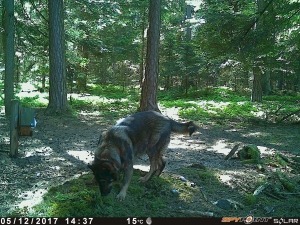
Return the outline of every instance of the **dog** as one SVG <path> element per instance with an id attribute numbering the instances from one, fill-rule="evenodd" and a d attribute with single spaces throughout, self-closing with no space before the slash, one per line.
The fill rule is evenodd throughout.
<path id="1" fill-rule="evenodd" d="M 145 111 L 143 112 L 139 112 L 120 120 L 116 124 L 106 131 L 103 132 L 99 139 L 98 146 L 95 152 L 93 162 L 87 166 L 92 170 L 99 187 L 102 196 L 108 195 L 111 191 L 113 182 L 118 180 L 120 172 L 123 171 L 124 175 L 122 187 L 117 197 L 118 200 L 124 200 L 133 174 L 133 166 L 134 158 L 146 154 L 148 155 L 150 162 L 150 170 L 145 176 L 140 178 L 140 182 L 147 182 L 154 174 L 158 176 L 160 175 L 164 168 L 166 163 L 163 157 L 163 152 L 168 147 L 170 140 L 170 136 L 172 132 L 179 133 L 187 133 L 191 136 L 198 128 L 192 121 L 181 123 L 164 116 L 162 114 L 155 111 Z"/>

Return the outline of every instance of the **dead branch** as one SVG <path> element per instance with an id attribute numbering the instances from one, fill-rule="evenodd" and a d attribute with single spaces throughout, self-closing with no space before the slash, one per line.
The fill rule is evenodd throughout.
<path id="1" fill-rule="evenodd" d="M 231 158 L 238 149 L 240 145 L 240 143 L 238 144 L 236 144 L 225 158 L 225 160 L 227 160 Z"/>

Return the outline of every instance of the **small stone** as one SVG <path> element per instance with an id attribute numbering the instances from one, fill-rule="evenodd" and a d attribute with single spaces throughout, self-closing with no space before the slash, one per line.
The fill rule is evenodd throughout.
<path id="1" fill-rule="evenodd" d="M 190 184 L 191 187 L 196 187 L 196 183 L 192 182 Z"/>
<path id="2" fill-rule="evenodd" d="M 176 195 L 179 195 L 179 191 L 175 189 L 172 189 L 171 192 Z"/>
<path id="3" fill-rule="evenodd" d="M 179 179 L 184 182 L 187 182 L 187 179 L 185 177 L 181 176 L 180 175 Z"/>

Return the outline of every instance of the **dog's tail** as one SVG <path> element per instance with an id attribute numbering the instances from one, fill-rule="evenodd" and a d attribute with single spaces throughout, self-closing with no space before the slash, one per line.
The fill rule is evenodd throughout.
<path id="1" fill-rule="evenodd" d="M 192 121 L 183 123 L 172 120 L 171 121 L 171 131 L 177 133 L 189 133 L 190 137 L 199 127 L 193 122 Z"/>

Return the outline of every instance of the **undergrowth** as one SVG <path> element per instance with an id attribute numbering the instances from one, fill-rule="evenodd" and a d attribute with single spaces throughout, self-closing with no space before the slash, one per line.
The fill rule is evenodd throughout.
<path id="1" fill-rule="evenodd" d="M 281 94 L 263 96 L 263 103 L 255 103 L 250 101 L 250 95 L 243 93 L 238 93 L 228 88 L 222 87 L 209 87 L 199 90 L 189 90 L 187 94 L 183 93 L 181 89 L 162 90 L 158 91 L 158 101 L 161 106 L 168 108 L 175 107 L 179 109 L 179 114 L 182 118 L 202 122 L 200 123 L 213 122 L 219 122 L 223 123 L 229 120 L 237 120 L 245 122 L 260 120 L 266 122 L 278 122 L 287 115 L 300 109 L 298 100 L 300 95 L 296 94 L 285 95 Z M 100 115 L 116 118 L 125 116 L 132 113 L 136 112 L 139 106 L 140 90 L 136 88 L 124 88 L 120 86 L 106 85 L 90 85 L 88 89 L 85 97 L 68 97 L 69 104 L 74 113 L 81 111 L 98 111 Z M 47 106 L 48 97 L 41 97 L 38 93 L 32 97 L 18 97 L 22 104 L 27 107 L 41 108 Z M 299 121 L 299 112 L 284 121 Z M 3 107 L 3 98 L 0 98 L 0 103 Z M 89 98 L 91 95 L 93 98 Z"/>
<path id="2" fill-rule="evenodd" d="M 145 184 L 138 183 L 138 178 L 145 173 L 139 170 L 135 170 L 125 200 L 121 202 L 116 199 L 116 195 L 120 189 L 120 183 L 115 184 L 112 191 L 108 196 L 101 197 L 97 183 L 94 181 L 92 173 L 85 174 L 74 180 L 68 181 L 61 185 L 52 187 L 44 196 L 43 201 L 32 209 L 25 211 L 21 209 L 12 212 L 7 216 L 60 217 L 188 217 L 195 216 L 194 212 L 211 212 L 215 217 L 230 216 L 239 216 L 244 217 L 250 214 L 255 208 L 255 216 L 297 216 L 299 212 L 298 207 L 291 207 L 297 204 L 299 197 L 291 195 L 295 192 L 298 180 L 289 178 L 281 172 L 277 172 L 270 175 L 271 179 L 279 177 L 265 192 L 258 195 L 253 195 L 254 190 L 267 182 L 271 182 L 270 179 L 263 179 L 251 180 L 251 185 L 241 184 L 248 192 L 241 192 L 241 187 L 234 191 L 234 186 L 221 182 L 219 175 L 219 171 L 205 168 L 185 167 L 180 169 L 174 174 L 164 173 L 159 177 L 154 177 Z M 225 210 L 214 204 L 220 200 L 228 200 L 237 203 L 230 208 Z M 279 198 L 274 191 L 276 191 L 287 194 Z M 290 206 L 288 211 L 285 205 L 287 198 Z M 267 212 L 270 207 L 273 211 Z M 273 192 L 274 198 L 270 197 Z M 234 184 L 238 181 L 233 180 Z"/>

